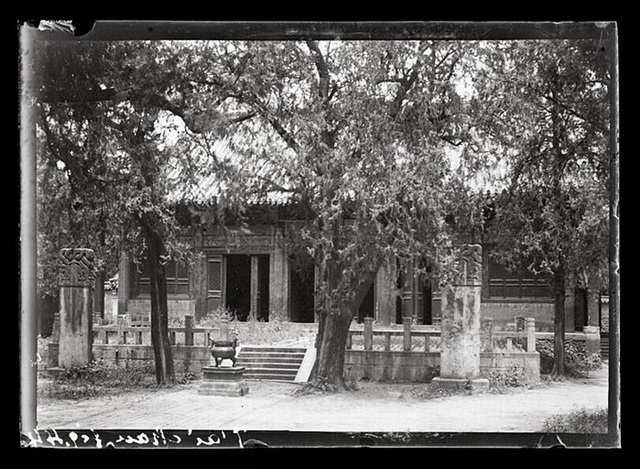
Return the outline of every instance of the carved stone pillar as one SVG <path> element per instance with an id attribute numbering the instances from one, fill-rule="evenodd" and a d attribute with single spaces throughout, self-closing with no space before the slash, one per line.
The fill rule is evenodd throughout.
<path id="1" fill-rule="evenodd" d="M 78 248 L 65 248 L 60 251 L 60 268 L 58 279 L 60 290 L 59 349 L 58 366 L 65 367 L 87 364 L 92 359 L 92 330 L 93 308 L 93 293 L 95 274 L 93 269 L 94 251 L 90 249 Z"/>
<path id="2" fill-rule="evenodd" d="M 480 378 L 480 357 L 481 345 L 480 322 L 482 271 L 482 247 L 477 244 L 463 245 L 458 262 L 457 276 L 452 283 L 444 288 L 441 295 L 442 307 L 440 375 L 432 381 L 442 387 L 476 389 L 488 387 L 488 380 Z"/>

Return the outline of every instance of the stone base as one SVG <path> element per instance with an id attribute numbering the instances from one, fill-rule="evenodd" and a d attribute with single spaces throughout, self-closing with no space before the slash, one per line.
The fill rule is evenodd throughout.
<path id="1" fill-rule="evenodd" d="M 437 377 L 432 379 L 432 383 L 441 388 L 453 390 L 469 390 L 473 392 L 478 391 L 482 391 L 488 389 L 489 385 L 488 379 L 480 378 L 473 379 L 461 378 L 451 378 Z"/>
<path id="2" fill-rule="evenodd" d="M 61 367 L 47 367 L 43 369 L 44 374 L 47 378 L 54 379 L 61 376 L 65 373 L 66 369 Z"/>
<path id="3" fill-rule="evenodd" d="M 203 376 L 203 381 L 199 388 L 199 393 L 207 395 L 238 396 L 243 396 L 249 392 L 249 388 L 243 377 L 245 367 L 225 367 L 205 366 L 202 368 Z"/>

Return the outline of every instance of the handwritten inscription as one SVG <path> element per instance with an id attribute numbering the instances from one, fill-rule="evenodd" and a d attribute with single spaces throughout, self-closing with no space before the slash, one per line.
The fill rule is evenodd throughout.
<path id="1" fill-rule="evenodd" d="M 241 446 L 242 444 L 237 437 L 227 439 L 225 431 L 186 431 L 174 430 L 166 431 L 162 429 L 141 431 L 137 430 L 127 431 L 95 430 L 91 429 L 85 430 L 67 430 L 46 429 L 42 430 L 35 430 L 23 436 L 22 441 L 22 447 L 50 447 L 83 448 L 155 447 L 188 446 L 194 447 L 231 446 Z"/>

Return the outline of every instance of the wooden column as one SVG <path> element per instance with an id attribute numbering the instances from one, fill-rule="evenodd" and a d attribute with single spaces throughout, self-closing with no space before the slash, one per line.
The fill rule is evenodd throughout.
<path id="1" fill-rule="evenodd" d="M 250 288 L 250 318 L 253 320 L 257 320 L 258 310 L 258 297 L 259 293 L 258 284 L 258 277 L 259 273 L 258 264 L 259 259 L 257 255 L 252 255 L 251 258 Z"/>
<path id="2" fill-rule="evenodd" d="M 278 319 L 285 320 L 291 320 L 288 304 L 289 292 L 289 266 L 286 251 L 281 246 L 276 246 L 269 256 L 269 316 L 278 315 Z"/>
<path id="3" fill-rule="evenodd" d="M 377 322 L 382 325 L 389 326 L 391 322 L 395 322 L 396 296 L 396 279 L 395 256 L 390 255 L 388 259 L 383 262 L 376 276 L 375 295 L 375 317 Z"/>
<path id="4" fill-rule="evenodd" d="M 411 334 L 412 318 L 406 316 L 403 320 L 403 351 L 411 351 Z"/>
<path id="5" fill-rule="evenodd" d="M 118 292 L 117 305 L 117 315 L 122 315 L 127 313 L 128 308 L 127 304 L 131 293 L 131 264 L 129 258 L 124 254 L 122 254 L 119 265 L 118 286 L 117 294 Z"/>
<path id="6" fill-rule="evenodd" d="M 414 288 L 413 275 L 413 267 L 412 262 L 403 262 L 403 276 L 401 296 L 402 304 L 402 317 L 404 318 L 408 317 L 413 318 L 413 292 Z"/>

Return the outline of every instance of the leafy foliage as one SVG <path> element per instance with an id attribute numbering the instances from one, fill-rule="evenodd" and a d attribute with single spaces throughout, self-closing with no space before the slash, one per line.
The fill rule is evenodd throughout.
<path id="1" fill-rule="evenodd" d="M 584 434 L 607 433 L 608 429 L 608 414 L 607 409 L 599 408 L 594 410 L 582 408 L 574 411 L 567 415 L 557 415 L 546 420 L 543 424 L 542 431 L 552 433 L 579 433 Z"/>
<path id="2" fill-rule="evenodd" d="M 99 361 L 93 361 L 85 365 L 69 367 L 51 381 L 44 381 L 39 387 L 38 392 L 40 396 L 53 399 L 81 399 L 100 396 L 107 394 L 115 394 L 127 392 L 136 389 L 145 389 L 157 387 L 153 375 L 153 365 L 148 363 L 135 367 L 126 368 L 106 365 Z"/>
<path id="3" fill-rule="evenodd" d="M 581 376 L 599 368 L 602 364 L 602 358 L 599 353 L 588 354 L 586 348 L 584 341 L 569 339 L 565 341 L 565 366 L 570 376 Z M 551 371 L 554 355 L 553 341 L 546 339 L 538 339 L 536 342 L 536 351 L 540 352 L 541 368 L 541 373 L 547 374 Z"/>
<path id="4" fill-rule="evenodd" d="M 489 381 L 489 388 L 491 392 L 502 393 L 506 392 L 511 388 L 516 388 L 523 387 L 526 383 L 523 367 L 513 366 L 505 370 L 493 370 L 489 371 L 487 378 Z"/>

